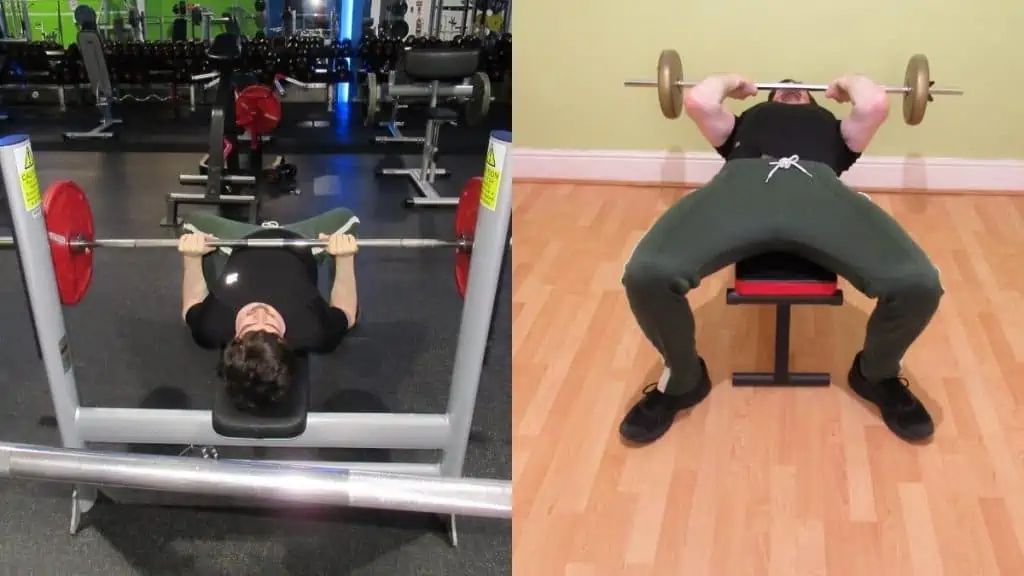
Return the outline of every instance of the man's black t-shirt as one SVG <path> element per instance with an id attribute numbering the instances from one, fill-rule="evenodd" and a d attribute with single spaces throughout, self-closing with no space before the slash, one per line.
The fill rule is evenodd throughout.
<path id="1" fill-rule="evenodd" d="M 753 106 L 737 118 L 734 129 L 726 141 L 715 150 L 725 159 L 773 157 L 780 158 L 798 155 L 801 160 L 820 162 L 833 168 L 837 175 L 846 171 L 860 158 L 861 154 L 850 150 L 841 132 L 841 122 L 827 109 L 815 104 L 789 104 L 769 101 Z"/>
<path id="2" fill-rule="evenodd" d="M 197 344 L 204 348 L 215 349 L 223 347 L 234 338 L 236 315 L 241 308 L 253 302 L 265 303 L 276 309 L 282 316 L 286 325 L 285 340 L 297 352 L 328 353 L 336 348 L 349 328 L 350 322 L 343 310 L 332 307 L 323 298 L 317 288 L 317 264 L 309 249 L 277 248 L 234 248 L 220 276 L 210 288 L 210 293 L 204 301 L 191 307 L 186 314 L 186 321 Z M 253 233 L 249 238 L 295 238 L 296 234 L 280 228 L 270 228 Z"/>

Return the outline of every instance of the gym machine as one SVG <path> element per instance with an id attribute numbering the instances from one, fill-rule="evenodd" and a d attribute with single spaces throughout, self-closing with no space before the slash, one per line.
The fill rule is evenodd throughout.
<path id="1" fill-rule="evenodd" d="M 65 132 L 63 136 L 65 140 L 98 139 L 110 139 L 116 135 L 111 131 L 114 126 L 122 123 L 122 119 L 113 118 L 112 108 L 115 96 L 104 54 L 103 42 L 96 25 L 96 12 L 86 5 L 79 5 L 75 12 L 75 18 L 80 28 L 76 41 L 88 79 L 90 88 L 96 102 L 96 106 L 100 113 L 100 123 L 93 129 L 83 132 Z"/>
<path id="2" fill-rule="evenodd" d="M 509 483 L 482 485 L 462 477 L 490 324 L 501 280 L 500 271 L 508 242 L 511 211 L 512 134 L 496 131 L 491 138 L 476 217 L 470 265 L 445 414 L 309 413 L 315 358 L 307 356 L 294 382 L 293 393 L 277 415 L 257 415 L 236 411 L 223 388 L 211 395 L 211 410 L 142 409 L 81 406 L 55 269 L 55 249 L 43 215 L 46 200 L 40 192 L 29 137 L 16 134 L 0 139 L 0 173 L 11 212 L 31 308 L 62 447 L 49 449 L 0 445 L 0 476 L 41 479 L 72 483 L 70 532 L 78 531 L 82 518 L 97 502 L 100 491 L 113 501 L 185 506 L 212 505 L 252 505 L 256 496 L 324 504 L 371 505 L 401 510 L 416 509 L 446 515 L 451 542 L 457 543 L 456 513 L 509 518 L 511 510 Z M 279 447 L 441 450 L 441 459 L 434 462 L 299 462 L 184 459 L 140 454 L 126 455 L 86 451 L 92 443 Z M 380 478 L 380 490 L 391 489 L 386 496 L 369 488 L 371 477 Z M 166 492 L 186 493 L 197 497 L 167 496 Z M 434 498 L 448 502 L 440 506 L 427 503 Z M 494 499 L 481 493 L 499 491 Z M 466 503 L 469 494 L 479 505 Z M 404 474 L 412 477 L 392 477 L 387 474 Z"/>
<path id="3" fill-rule="evenodd" d="M 377 84 L 376 74 L 368 73 L 365 97 L 364 122 L 368 127 L 376 124 L 376 116 L 383 104 L 390 104 L 390 118 L 379 125 L 390 133 L 385 136 L 375 136 L 376 143 L 405 143 L 422 144 L 425 137 L 407 136 L 401 132 L 402 123 L 397 117 L 399 111 L 408 107 L 409 102 L 428 102 L 432 94 L 432 86 L 428 84 L 404 83 L 396 83 L 399 71 L 393 70 L 388 73 L 387 84 Z M 479 124 L 487 117 L 492 99 L 490 81 L 486 74 L 477 72 L 468 79 L 456 84 L 438 86 L 438 99 L 460 107 L 461 112 L 460 123 L 472 126 Z"/>
<path id="4" fill-rule="evenodd" d="M 298 194 L 295 184 L 297 170 L 279 155 L 266 171 L 263 165 L 264 134 L 277 125 L 281 113 L 280 102 L 268 87 L 260 85 L 248 86 L 236 95 L 235 73 L 242 60 L 242 49 L 240 36 L 224 32 L 215 38 L 207 54 L 218 69 L 198 79 L 214 78 L 217 82 L 216 101 L 211 110 L 208 152 L 199 162 L 199 174 L 179 174 L 179 183 L 188 186 L 205 186 L 205 192 L 200 194 L 171 192 L 166 195 L 166 214 L 160 225 L 167 227 L 179 227 L 178 209 L 180 205 L 216 205 L 225 217 L 257 223 L 260 200 L 259 187 L 266 182 L 277 184 L 288 194 Z M 248 144 L 247 164 L 244 170 L 240 164 L 239 150 L 243 142 Z M 239 138 L 238 126 L 240 122 L 247 128 L 248 138 Z M 247 187 L 253 191 L 247 195 L 238 192 Z M 238 118 L 237 110 L 242 110 L 246 117 Z M 246 212 L 245 218 L 237 218 L 241 211 Z"/>
<path id="5" fill-rule="evenodd" d="M 442 83 L 449 86 L 460 83 L 466 78 L 475 75 L 480 56 L 480 49 L 467 48 L 414 48 L 406 51 L 401 62 L 405 73 L 412 82 L 430 85 L 426 127 L 419 168 L 379 168 L 376 174 L 380 176 L 407 176 L 420 194 L 406 199 L 407 206 L 456 206 L 459 199 L 440 196 L 433 185 L 436 177 L 448 175 L 447 171 L 437 168 L 435 156 L 438 150 L 441 125 L 456 123 L 459 117 L 459 110 L 442 105 L 439 99 Z M 368 77 L 368 91 L 375 90 L 375 75 L 371 72 Z M 488 93 L 486 101 L 489 107 L 490 97 Z"/>

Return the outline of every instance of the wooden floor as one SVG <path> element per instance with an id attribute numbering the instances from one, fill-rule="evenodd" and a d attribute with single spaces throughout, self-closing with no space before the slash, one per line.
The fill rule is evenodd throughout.
<path id="1" fill-rule="evenodd" d="M 682 194 L 679 190 L 547 184 L 516 184 L 513 223 L 515 232 L 513 317 L 514 573 L 518 576 L 650 575 L 654 576 L 815 575 L 924 576 L 1024 575 L 1024 198 L 872 194 L 874 200 L 904 224 L 940 267 L 947 293 L 935 320 L 904 361 L 905 370 L 937 421 L 936 438 L 926 446 L 907 445 L 890 434 L 873 411 L 851 394 L 844 380 L 853 355 L 859 349 L 872 303 L 845 285 L 850 302 L 842 308 L 805 308 L 794 311 L 794 368 L 831 370 L 835 386 L 817 389 L 733 389 L 727 380 L 734 369 L 770 368 L 773 323 L 767 307 L 725 307 L 726 272 L 711 278 L 690 296 L 698 322 L 698 342 L 715 384 L 710 397 L 678 422 L 662 440 L 645 448 L 628 448 L 621 443 L 616 427 L 642 387 L 660 374 L 660 360 L 634 323 L 619 282 L 623 264 L 650 223 Z"/>

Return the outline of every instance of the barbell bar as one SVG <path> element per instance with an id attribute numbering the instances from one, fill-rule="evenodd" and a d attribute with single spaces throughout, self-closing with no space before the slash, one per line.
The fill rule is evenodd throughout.
<path id="1" fill-rule="evenodd" d="M 802 90 L 820 92 L 826 91 L 829 86 L 821 84 L 789 83 L 754 83 L 755 88 L 761 91 L 768 90 Z M 932 87 L 928 92 L 933 95 L 964 95 L 964 90 L 957 88 L 940 88 Z M 626 87 L 651 87 L 658 86 L 658 82 L 651 80 L 632 80 L 623 82 Z M 913 89 L 905 86 L 893 86 L 883 85 L 882 88 L 888 93 L 908 93 Z M 693 81 L 678 81 L 674 85 L 684 87 L 693 87 L 700 83 Z"/>
<path id="2" fill-rule="evenodd" d="M 177 248 L 180 238 L 121 239 L 97 239 L 92 211 L 84 191 L 72 180 L 61 180 L 51 183 L 42 195 L 41 210 L 45 225 L 58 291 L 62 304 L 70 306 L 78 304 L 85 297 L 91 284 L 95 248 Z M 454 278 L 459 295 L 464 296 L 467 290 L 473 243 L 482 191 L 482 178 L 469 179 L 461 191 L 455 213 L 453 233 L 445 239 L 404 238 L 357 239 L 357 245 L 363 248 L 454 248 Z M 242 239 L 211 239 L 208 245 L 213 248 L 224 247 L 282 248 L 325 248 L 330 244 L 328 239 L 288 238 L 246 238 Z M 0 236 L 0 249 L 16 246 L 14 236 Z"/>
<path id="3" fill-rule="evenodd" d="M 934 87 L 930 77 L 930 66 L 926 56 L 922 54 L 915 54 L 908 60 L 903 86 L 881 86 L 888 93 L 904 94 L 903 113 L 905 122 L 909 125 L 917 125 L 922 121 L 928 104 L 935 95 L 955 96 L 964 94 L 964 90 L 951 87 Z M 670 119 L 678 118 L 682 114 L 683 88 L 696 86 L 699 82 L 684 80 L 681 59 L 677 51 L 664 49 L 659 57 L 657 80 L 628 80 L 623 83 L 627 87 L 658 87 L 659 101 L 663 115 Z M 788 83 L 754 83 L 757 90 L 770 90 L 791 89 L 821 92 L 828 90 L 828 85 L 822 84 Z"/>
<path id="4" fill-rule="evenodd" d="M 68 239 L 51 234 L 51 239 L 76 250 L 103 248 L 178 248 L 179 239 L 130 239 L 126 238 L 116 239 L 97 239 L 91 240 L 80 238 Z M 449 240 L 414 238 L 398 238 L 392 239 L 382 238 L 380 239 L 357 239 L 357 245 L 361 248 L 385 248 L 408 249 L 450 248 L 470 249 L 473 241 L 466 239 Z M 250 248 L 307 248 L 328 247 L 328 240 L 276 238 L 251 238 L 238 240 L 214 239 L 206 243 L 209 247 Z M 15 246 L 13 236 L 0 237 L 0 248 L 7 248 Z"/>

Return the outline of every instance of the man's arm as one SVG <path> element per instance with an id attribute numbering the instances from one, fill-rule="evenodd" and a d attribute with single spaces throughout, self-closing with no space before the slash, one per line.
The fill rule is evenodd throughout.
<path id="1" fill-rule="evenodd" d="M 331 307 L 341 309 L 348 318 L 350 327 L 357 323 L 358 296 L 356 284 L 353 254 L 335 257 L 335 277 L 331 290 L 329 303 Z"/>
<path id="2" fill-rule="evenodd" d="M 736 75 L 719 75 L 706 78 L 684 94 L 684 107 L 688 116 L 693 120 L 706 140 L 717 149 L 726 143 L 735 126 L 736 117 L 722 106 L 724 101 L 729 96 L 744 98 L 756 94 L 756 90 L 751 83 Z"/>
<path id="3" fill-rule="evenodd" d="M 203 302 L 208 295 L 208 290 L 203 272 L 202 263 L 202 256 L 184 254 L 183 260 L 182 303 L 182 310 L 181 314 L 184 322 L 189 310 L 194 306 Z"/>
<path id="4" fill-rule="evenodd" d="M 848 95 L 853 105 L 850 115 L 842 120 L 840 126 L 842 135 L 849 149 L 856 153 L 863 153 L 878 130 L 888 117 L 889 107 L 889 98 L 884 89 L 865 76 L 853 75 L 838 79 L 834 84 Z"/>

